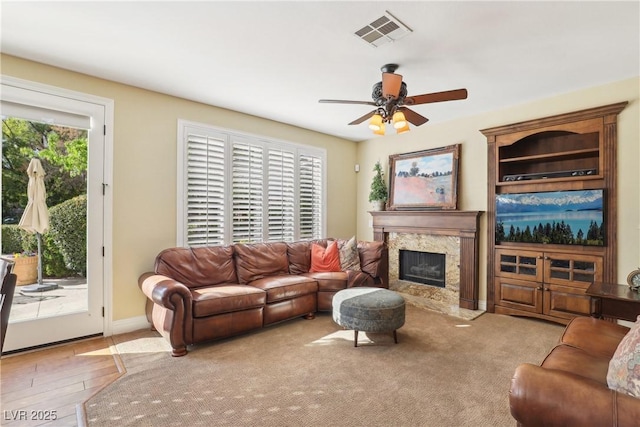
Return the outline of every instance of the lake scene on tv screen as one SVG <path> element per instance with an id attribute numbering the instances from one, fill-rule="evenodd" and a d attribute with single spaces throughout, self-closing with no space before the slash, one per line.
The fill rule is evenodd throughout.
<path id="1" fill-rule="evenodd" d="M 557 244 L 603 246 L 605 241 L 604 230 L 604 218 L 603 214 L 604 198 L 603 190 L 572 190 L 568 191 L 508 194 L 496 195 L 496 242 L 540 243 Z"/>

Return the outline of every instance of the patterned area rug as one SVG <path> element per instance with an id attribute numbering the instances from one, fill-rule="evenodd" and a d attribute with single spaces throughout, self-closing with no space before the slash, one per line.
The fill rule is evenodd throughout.
<path id="1" fill-rule="evenodd" d="M 398 330 L 399 344 L 394 344 L 392 334 L 359 334 L 359 347 L 353 347 L 353 331 L 343 330 L 334 323 L 329 314 L 320 314 L 313 320 L 293 320 L 245 335 L 191 348 L 187 357 L 171 358 L 167 343 L 155 333 L 146 331 L 116 337 L 118 351 L 127 370 L 126 374 L 85 403 L 87 426 L 471 426 L 512 426 L 516 424 L 509 414 L 508 395 L 510 380 L 517 365 L 524 362 L 539 363 L 561 334 L 563 326 L 536 320 L 488 314 L 471 321 L 462 320 L 408 305 L 405 326 Z"/>

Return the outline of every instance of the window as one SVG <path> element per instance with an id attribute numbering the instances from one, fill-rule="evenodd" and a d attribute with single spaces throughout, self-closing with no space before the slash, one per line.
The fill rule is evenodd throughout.
<path id="1" fill-rule="evenodd" d="M 178 213 L 178 246 L 198 246 L 271 241 L 290 241 L 322 238 L 324 233 L 324 176 L 326 153 L 324 149 L 248 135 L 179 120 Z"/>

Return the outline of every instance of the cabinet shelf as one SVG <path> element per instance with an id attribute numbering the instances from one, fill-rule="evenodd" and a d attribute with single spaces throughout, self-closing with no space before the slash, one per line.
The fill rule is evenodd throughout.
<path id="1" fill-rule="evenodd" d="M 550 159 L 559 160 L 577 158 L 582 158 L 594 156 L 598 156 L 599 152 L 599 148 L 590 148 L 586 149 L 583 149 L 560 152 L 556 152 L 508 158 L 503 158 L 498 161 L 501 163 L 514 163 L 519 162 L 523 163 L 530 162 L 536 162 L 541 160 Z"/>
<path id="2" fill-rule="evenodd" d="M 527 180 L 515 181 L 500 181 L 495 184 L 496 187 L 507 188 L 511 186 L 519 186 L 528 185 L 533 186 L 543 184 L 559 183 L 577 180 L 577 179 L 582 182 L 588 180 L 595 180 L 603 178 L 599 175 L 595 174 L 595 175 L 584 176 L 574 177 L 573 176 L 556 178 L 544 178 Z M 536 187 L 535 189 L 529 190 L 525 191 L 539 191 L 544 189 L 540 187 Z M 557 188 L 559 191 L 566 188 Z"/>

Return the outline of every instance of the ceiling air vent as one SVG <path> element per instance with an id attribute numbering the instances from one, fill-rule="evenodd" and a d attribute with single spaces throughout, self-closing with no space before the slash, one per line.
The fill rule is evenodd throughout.
<path id="1" fill-rule="evenodd" d="M 397 40 L 411 33 L 413 31 L 389 12 L 385 10 L 385 15 L 377 19 L 355 32 L 355 35 L 360 38 L 373 47 L 377 47 L 383 44 Z"/>

